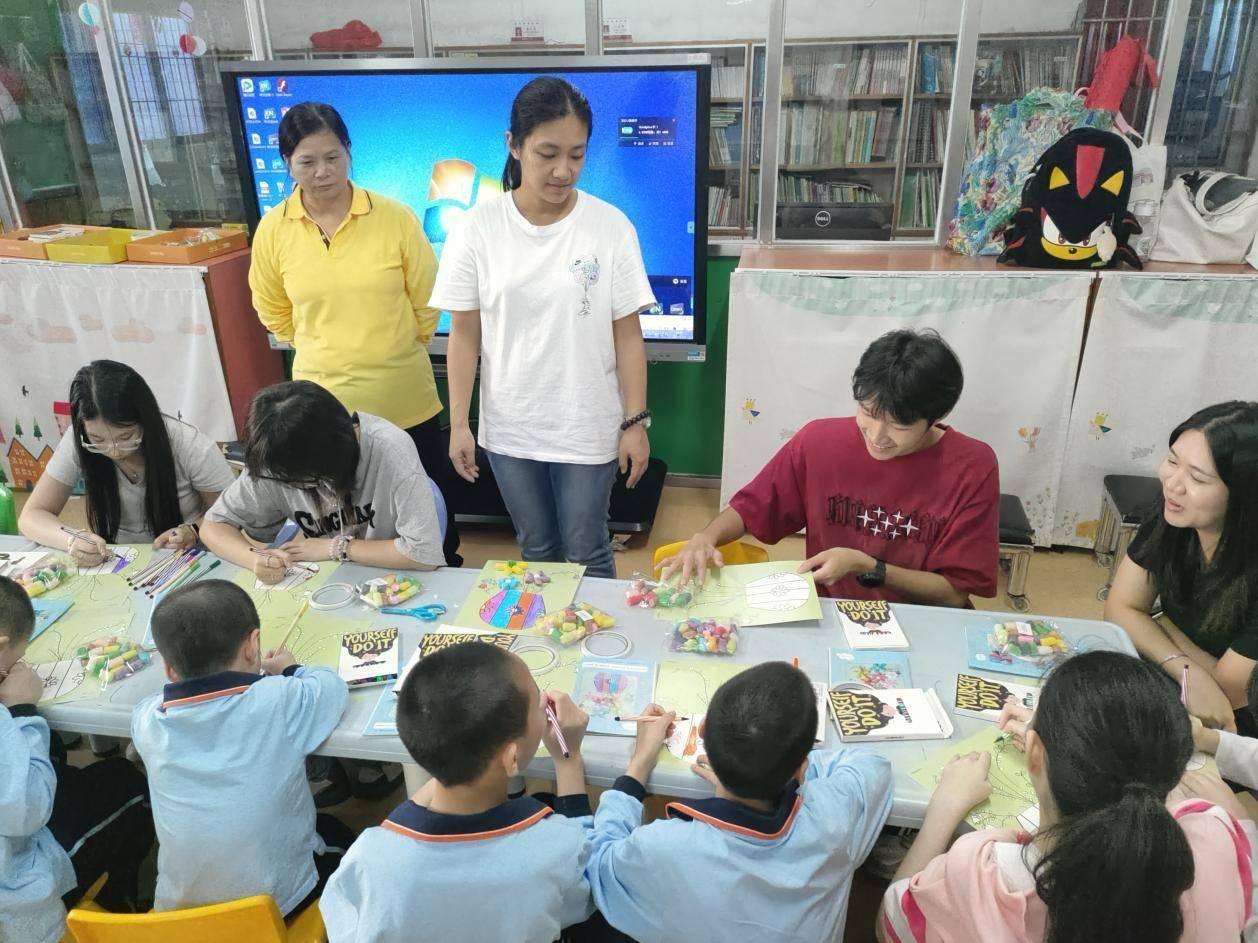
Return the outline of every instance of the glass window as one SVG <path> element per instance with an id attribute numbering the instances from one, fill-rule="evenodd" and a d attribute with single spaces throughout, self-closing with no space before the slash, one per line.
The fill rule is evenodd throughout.
<path id="1" fill-rule="evenodd" d="M 5 0 L 0 12 L 0 141 L 18 203 L 21 224 L 31 226 L 63 222 L 134 226 L 135 216 L 122 169 L 119 145 L 109 112 L 94 35 L 76 12 L 78 4 L 69 0 Z"/>
<path id="2" fill-rule="evenodd" d="M 308 0 L 264 0 L 263 6 L 274 58 L 320 60 L 369 57 L 378 58 L 400 57 L 409 58 L 416 55 L 409 0 L 355 0 L 351 4 L 313 3 Z"/>
<path id="3" fill-rule="evenodd" d="M 1168 174 L 1173 175 L 1196 169 L 1222 169 L 1258 178 L 1258 4 L 1236 0 L 1193 0 L 1165 138 L 1168 149 Z"/>
<path id="4" fill-rule="evenodd" d="M 244 222 L 244 209 L 219 69 L 221 62 L 250 58 L 250 47 L 245 9 L 241 0 L 221 0 L 213 6 L 197 9 L 190 21 L 180 15 L 179 7 L 163 0 L 117 0 L 112 4 L 115 44 L 140 140 L 144 172 L 159 228 Z"/>
<path id="5" fill-rule="evenodd" d="M 703 52 L 712 58 L 708 187 L 709 234 L 716 238 L 745 237 L 750 233 L 753 174 L 746 159 L 752 135 L 760 130 L 747 120 L 749 91 L 747 66 L 754 42 L 763 45 L 767 23 L 768 2 L 759 0 L 732 5 L 722 0 L 693 0 L 681 6 L 667 0 L 605 0 L 603 7 L 604 52 L 610 54 Z"/>
<path id="6" fill-rule="evenodd" d="M 585 42 L 585 4 L 580 0 L 539 0 L 527 5 L 502 3 L 497 0 L 429 0 L 429 27 L 435 54 L 444 56 L 493 57 L 520 55 L 583 55 Z"/>
<path id="7" fill-rule="evenodd" d="M 881 240 L 923 238 L 931 234 L 940 203 L 939 187 L 950 85 L 950 64 L 960 23 L 961 0 L 934 0 L 929 4 L 902 0 L 865 4 L 855 16 L 852 7 L 815 0 L 789 0 L 786 7 L 786 31 L 777 147 L 776 236 L 779 240 Z M 756 48 L 753 84 L 753 113 L 758 113 L 763 87 L 764 51 Z M 759 135 L 753 129 L 751 154 L 753 169 L 760 163 Z"/>

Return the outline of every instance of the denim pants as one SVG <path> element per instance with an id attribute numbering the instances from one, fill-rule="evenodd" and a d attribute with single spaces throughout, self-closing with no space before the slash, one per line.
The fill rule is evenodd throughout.
<path id="1" fill-rule="evenodd" d="M 617 461 L 596 465 L 536 461 L 489 453 L 489 461 L 501 494 L 512 519 L 523 560 L 530 562 L 571 562 L 585 564 L 589 576 L 611 578 L 616 576 L 608 529 L 610 495 L 617 471 Z"/>

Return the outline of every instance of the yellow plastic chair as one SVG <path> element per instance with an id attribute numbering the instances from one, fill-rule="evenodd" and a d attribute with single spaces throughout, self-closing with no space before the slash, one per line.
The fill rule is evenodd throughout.
<path id="1" fill-rule="evenodd" d="M 310 905 L 288 927 L 270 895 L 260 895 L 229 902 L 184 910 L 135 914 L 114 914 L 102 912 L 94 905 L 72 909 L 67 918 L 69 935 L 75 943 L 240 943 L 325 943 L 327 938 L 317 900 Z"/>
<path id="2" fill-rule="evenodd" d="M 726 565 L 736 565 L 766 562 L 768 558 L 768 552 L 760 547 L 741 541 L 733 541 L 718 548 Z M 653 569 L 658 570 L 663 560 L 676 554 L 685 546 L 685 542 L 679 541 L 657 548 L 653 553 Z"/>

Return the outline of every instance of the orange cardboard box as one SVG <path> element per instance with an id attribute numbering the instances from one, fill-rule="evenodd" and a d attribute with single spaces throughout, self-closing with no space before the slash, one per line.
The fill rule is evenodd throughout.
<path id="1" fill-rule="evenodd" d="M 62 239 L 99 230 L 104 227 L 99 227 L 75 224 L 59 224 L 40 227 L 19 229 L 0 234 L 0 256 L 41 260 L 48 259 L 46 248 L 50 243 L 43 241 L 32 241 L 29 237 L 33 234 L 50 234 L 62 229 L 66 232 Z"/>
<path id="2" fill-rule="evenodd" d="M 187 243 L 204 230 L 187 228 L 172 231 L 134 241 L 127 246 L 127 259 L 132 262 L 176 264 L 195 264 L 245 248 L 248 243 L 246 232 L 224 229 L 212 229 L 218 237 L 212 241 Z"/>

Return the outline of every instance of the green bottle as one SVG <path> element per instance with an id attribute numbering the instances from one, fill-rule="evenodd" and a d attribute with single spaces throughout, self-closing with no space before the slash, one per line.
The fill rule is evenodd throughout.
<path id="1" fill-rule="evenodd" d="M 0 483 L 0 534 L 13 535 L 18 534 L 15 503 L 12 491 Z"/>

